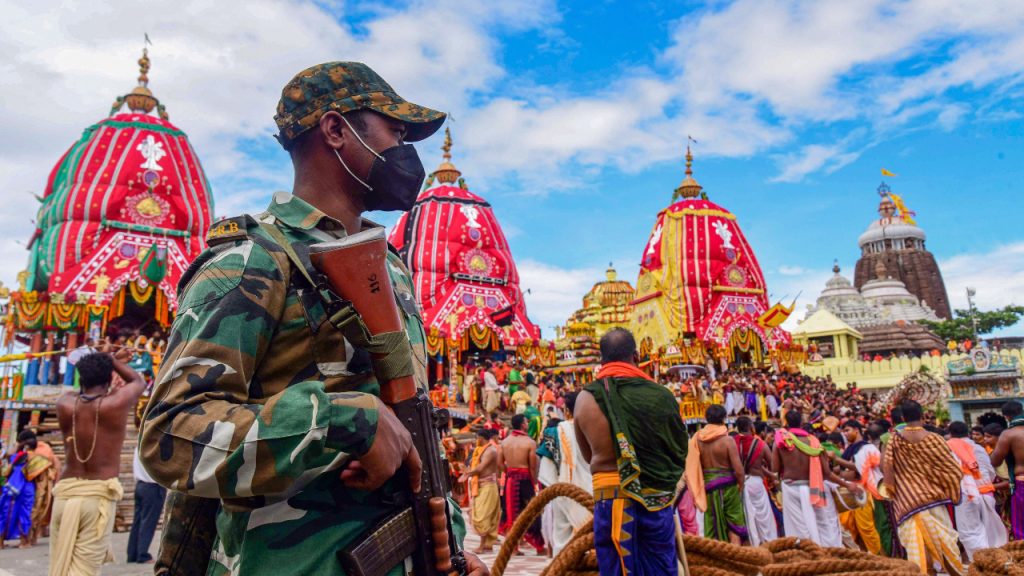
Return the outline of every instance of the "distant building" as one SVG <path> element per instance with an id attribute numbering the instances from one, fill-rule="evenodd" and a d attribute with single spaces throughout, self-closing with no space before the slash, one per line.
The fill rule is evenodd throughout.
<path id="1" fill-rule="evenodd" d="M 876 261 L 876 278 L 865 283 L 859 292 L 842 274 L 838 264 L 833 267 L 834 276 L 829 280 L 817 300 L 816 305 L 809 307 L 804 323 L 808 321 L 822 311 L 828 311 L 838 320 L 856 330 L 862 337 L 859 347 L 861 354 L 920 353 L 944 348 L 944 343 L 927 328 L 917 322 L 924 320 L 938 320 L 936 313 L 917 299 L 900 280 L 890 277 L 882 261 Z"/>
<path id="2" fill-rule="evenodd" d="M 582 307 L 572 314 L 566 323 L 567 327 L 575 323 L 585 323 L 592 326 L 598 339 L 611 329 L 617 327 L 629 327 L 631 310 L 630 303 L 635 295 L 635 290 L 628 281 L 618 279 L 616 270 L 610 264 L 606 272 L 606 280 L 595 283 L 591 290 L 583 298 Z"/>
<path id="3" fill-rule="evenodd" d="M 808 363 L 813 364 L 821 363 L 829 359 L 835 359 L 849 362 L 859 359 L 859 347 L 864 335 L 849 324 L 838 317 L 827 308 L 821 308 L 812 313 L 795 328 L 791 332 L 794 342 L 808 348 Z"/>
<path id="4" fill-rule="evenodd" d="M 926 235 L 913 219 L 914 213 L 907 210 L 902 198 L 892 193 L 888 185 L 882 183 L 877 190 L 881 198 L 878 210 L 879 218 L 870 223 L 867 230 L 859 237 L 861 256 L 856 265 L 853 285 L 863 293 L 865 286 L 876 279 L 879 264 L 883 265 L 889 277 L 902 282 L 906 289 L 918 299 L 922 305 L 931 308 L 940 319 L 951 319 L 949 300 L 942 276 L 935 258 L 925 247 Z"/>
<path id="5" fill-rule="evenodd" d="M 973 424 L 979 416 L 987 412 L 997 412 L 1005 402 L 1024 400 L 1024 384 L 1021 377 L 1019 355 L 994 353 L 985 348 L 976 348 L 967 356 L 947 362 L 946 369 L 951 394 L 948 403 L 951 418 Z"/>

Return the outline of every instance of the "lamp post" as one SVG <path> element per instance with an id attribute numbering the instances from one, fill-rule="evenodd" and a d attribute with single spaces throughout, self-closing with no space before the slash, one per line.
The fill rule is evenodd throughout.
<path id="1" fill-rule="evenodd" d="M 966 293 L 968 302 L 973 334 L 973 339 L 976 345 L 978 344 L 978 329 L 976 311 L 973 299 L 976 295 L 976 289 L 971 287 L 966 287 Z"/>

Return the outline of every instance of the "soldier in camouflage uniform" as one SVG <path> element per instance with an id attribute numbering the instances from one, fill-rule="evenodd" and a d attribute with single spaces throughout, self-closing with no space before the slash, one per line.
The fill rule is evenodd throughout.
<path id="1" fill-rule="evenodd" d="M 208 233 L 208 246 L 181 280 L 178 312 L 141 434 L 140 454 L 155 480 L 174 491 L 157 573 L 193 574 L 209 553 L 208 574 L 344 574 L 335 554 L 396 509 L 391 496 L 402 483 L 391 477 L 403 462 L 418 486 L 418 458 L 407 431 L 381 402 L 367 352 L 353 347 L 330 322 L 322 298 L 309 283 L 308 246 L 378 225 L 359 217 L 363 209 L 408 209 L 416 197 L 423 170 L 412 151 L 401 143 L 426 138 L 441 126 L 445 114 L 405 102 L 365 64 L 337 62 L 316 66 L 300 73 L 284 88 L 278 110 L 279 141 L 291 152 L 296 174 L 294 194 L 277 192 L 265 213 L 220 221 Z M 388 269 L 412 345 L 417 382 L 426 384 L 425 338 L 408 271 L 397 256 L 389 252 Z M 478 558 L 466 554 L 471 574 L 478 576 L 488 573 Z M 459 541 L 464 533 L 464 523 L 456 508 L 453 519 Z M 214 529 L 202 521 L 216 511 L 216 542 L 211 545 Z M 388 575 L 406 574 L 401 564 Z M 396 165 L 411 174 L 393 174 Z"/>

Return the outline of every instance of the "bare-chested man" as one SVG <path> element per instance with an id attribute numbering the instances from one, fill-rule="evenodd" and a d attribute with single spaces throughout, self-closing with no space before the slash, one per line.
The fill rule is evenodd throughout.
<path id="1" fill-rule="evenodd" d="M 744 483 L 743 500 L 750 543 L 753 547 L 775 539 L 779 536 L 766 481 L 772 482 L 773 476 L 770 469 L 771 463 L 771 450 L 762 439 L 755 434 L 753 423 L 749 417 L 744 416 L 737 419 L 735 424 L 738 434 L 735 439 L 738 451 L 746 476 Z"/>
<path id="2" fill-rule="evenodd" d="M 994 467 L 1000 467 L 1005 460 L 1010 475 L 1011 509 L 1011 522 L 1014 540 L 1024 539 L 1024 407 L 1020 402 L 1011 401 L 1004 404 L 1001 408 L 1002 413 L 1009 423 L 1008 428 L 1000 434 L 995 447 L 990 456 L 991 462 Z"/>
<path id="3" fill-rule="evenodd" d="M 829 480 L 856 493 L 860 492 L 859 486 L 834 474 L 818 439 L 801 428 L 803 417 L 799 410 L 786 411 L 785 419 L 787 428 L 778 430 L 772 453 L 772 471 L 779 475 L 782 483 L 784 530 L 787 537 L 807 538 L 820 545 L 828 547 L 842 547 L 842 541 L 833 500 L 825 481 Z"/>
<path id="4" fill-rule="evenodd" d="M 605 333 L 600 342 L 602 365 L 595 381 L 578 394 L 574 408 L 574 425 L 581 456 L 589 461 L 594 491 L 594 539 L 600 573 L 604 576 L 631 575 L 644 576 L 676 574 L 675 519 L 674 495 L 684 468 L 687 434 L 672 392 L 655 382 L 636 366 L 636 344 L 633 335 L 625 329 L 617 328 Z"/>
<path id="5" fill-rule="evenodd" d="M 496 446 L 492 443 L 492 439 L 498 435 L 496 431 L 484 428 L 478 432 L 477 445 L 472 456 L 470 470 L 464 473 L 459 481 L 470 481 L 469 489 L 472 501 L 472 523 L 481 540 L 480 546 L 473 552 L 478 553 L 489 553 L 498 539 L 498 530 L 501 517 L 501 510 L 497 485 L 500 455 Z"/>
<path id="6" fill-rule="evenodd" d="M 686 476 L 688 488 L 693 492 L 694 502 L 698 510 L 704 513 L 704 533 L 705 537 L 740 545 L 748 536 L 742 495 L 744 491 L 745 474 L 736 441 L 731 438 L 725 425 L 726 410 L 723 406 L 715 404 L 706 409 L 705 417 L 707 424 L 691 440 L 687 457 Z"/>
<path id="7" fill-rule="evenodd" d="M 78 360 L 75 367 L 79 374 L 80 392 L 66 392 L 58 401 L 57 408 L 60 427 L 65 441 L 65 467 L 54 489 L 54 503 L 50 549 L 50 576 L 99 574 L 101 565 L 110 558 L 110 535 L 113 528 L 116 503 L 122 498 L 123 490 L 118 480 L 122 446 L 125 439 L 127 421 L 145 387 L 144 379 L 121 360 L 104 353 L 93 353 Z M 119 377 L 118 385 L 111 386 L 113 372 Z"/>
<path id="8" fill-rule="evenodd" d="M 536 453 L 537 443 L 527 434 L 528 422 L 524 415 L 518 414 L 511 418 L 511 433 L 501 444 L 500 454 L 506 477 L 504 490 L 506 520 L 502 528 L 502 533 L 506 533 L 534 496 L 539 466 L 539 461 Z M 545 553 L 545 545 L 541 530 L 541 524 L 539 518 L 527 531 L 524 538 L 540 554 Z"/>

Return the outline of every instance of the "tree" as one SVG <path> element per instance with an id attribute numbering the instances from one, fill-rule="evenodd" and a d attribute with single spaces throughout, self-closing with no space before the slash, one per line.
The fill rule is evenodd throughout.
<path id="1" fill-rule="evenodd" d="M 954 319 L 937 321 L 921 321 L 939 337 L 945 341 L 954 340 L 958 342 L 975 338 L 974 325 L 970 311 L 957 309 L 954 313 Z M 1009 305 L 1001 309 L 989 311 L 974 311 L 974 318 L 977 323 L 977 336 L 988 334 L 998 329 L 1013 326 L 1024 316 L 1024 306 Z"/>

